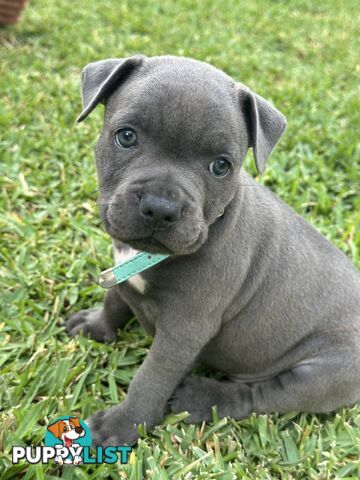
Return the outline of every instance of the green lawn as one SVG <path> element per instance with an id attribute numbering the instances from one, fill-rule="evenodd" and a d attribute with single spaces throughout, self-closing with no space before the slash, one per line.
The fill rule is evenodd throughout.
<path id="1" fill-rule="evenodd" d="M 171 416 L 149 436 L 144 432 L 129 466 L 70 467 L 11 465 L 9 449 L 14 445 L 42 443 L 47 423 L 62 414 L 79 414 L 83 419 L 95 411 L 123 400 L 129 383 L 152 342 L 133 320 L 120 335 L 115 348 L 81 338 L 70 340 L 63 329 L 64 320 L 71 312 L 100 303 L 104 292 L 95 284 L 99 272 L 112 264 L 110 242 L 99 221 L 96 178 L 92 150 L 102 122 L 101 107 L 81 127 L 74 124 L 80 109 L 80 70 L 87 62 L 107 57 L 126 56 L 136 53 L 184 55 L 211 62 L 271 101 L 289 118 L 287 132 L 270 160 L 267 171 L 260 179 L 324 234 L 360 266 L 360 246 L 359 73 L 359 5 L 357 1 L 215 0 L 147 1 L 77 0 L 48 1 L 32 0 L 18 26 L 0 30 L 0 174 L 1 188 L 0 221 L 1 238 L 0 399 L 0 479 L 100 478 L 209 479 L 315 479 L 360 478 L 360 406 L 327 415 L 298 414 L 257 416 L 238 422 L 231 419 L 217 420 L 206 426 L 187 426 Z M 246 168 L 255 174 L 251 155 L 247 155 Z"/>

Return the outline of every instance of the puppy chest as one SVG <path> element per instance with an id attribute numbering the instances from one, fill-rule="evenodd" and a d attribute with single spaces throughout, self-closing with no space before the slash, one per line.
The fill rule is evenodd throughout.
<path id="1" fill-rule="evenodd" d="M 114 254 L 114 258 L 115 264 L 119 264 L 127 261 L 133 257 L 139 252 L 129 247 L 125 247 L 120 250 L 114 246 L 113 250 Z M 126 282 L 129 286 L 135 290 L 135 292 L 142 295 L 145 294 L 146 288 L 147 285 L 143 275 L 140 273 L 129 278 Z"/>
<path id="2" fill-rule="evenodd" d="M 137 319 L 147 333 L 154 337 L 156 328 L 156 318 L 158 318 L 158 309 L 155 303 L 152 299 L 136 293 L 134 288 L 127 284 L 129 282 L 125 282 L 123 289 L 121 289 L 121 294 L 124 300 L 129 306 Z"/>

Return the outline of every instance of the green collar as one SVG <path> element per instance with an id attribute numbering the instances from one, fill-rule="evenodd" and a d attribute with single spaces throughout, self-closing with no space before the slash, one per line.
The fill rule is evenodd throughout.
<path id="1" fill-rule="evenodd" d="M 99 285 L 104 288 L 109 288 L 114 286 L 117 284 L 124 282 L 133 276 L 146 270 L 169 257 L 167 254 L 152 254 L 145 252 L 140 252 L 124 262 L 117 265 L 102 272 L 99 277 Z"/>

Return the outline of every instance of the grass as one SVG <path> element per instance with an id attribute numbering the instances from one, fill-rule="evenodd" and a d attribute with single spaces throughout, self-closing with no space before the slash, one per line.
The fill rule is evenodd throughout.
<path id="1" fill-rule="evenodd" d="M 287 115 L 289 127 L 259 182 L 266 184 L 341 249 L 360 267 L 360 171 L 358 133 L 359 91 L 358 83 L 359 69 L 358 2 L 329 0 L 324 2 L 272 0 L 239 2 L 235 0 L 134 1 L 88 0 L 51 2 L 32 0 L 18 26 L 0 30 L 0 153 L 1 189 L 0 222 L 1 236 L 0 407 L 0 478 L 51 479 L 129 478 L 180 479 L 331 479 L 360 477 L 360 405 L 328 415 L 299 414 L 254 416 L 240 422 L 229 419 L 219 420 L 214 411 L 214 421 L 209 425 L 187 426 L 177 417 L 169 417 L 151 435 L 144 432 L 129 465 L 63 468 L 52 465 L 11 465 L 9 450 L 12 445 L 37 444 L 43 441 L 46 424 L 60 414 L 78 414 L 85 418 L 96 410 L 122 401 L 129 383 L 152 342 L 133 320 L 120 335 L 115 349 L 83 338 L 69 340 L 62 325 L 71 312 L 100 303 L 104 292 L 96 285 L 97 273 L 111 265 L 110 241 L 101 228 L 96 202 L 97 190 L 92 148 L 99 131 L 102 116 L 101 107 L 80 127 L 73 123 L 81 107 L 79 94 L 80 70 L 89 60 L 128 55 L 135 53 L 185 55 L 211 62 L 270 100 Z M 246 168 L 255 175 L 251 154 L 246 159 Z"/>

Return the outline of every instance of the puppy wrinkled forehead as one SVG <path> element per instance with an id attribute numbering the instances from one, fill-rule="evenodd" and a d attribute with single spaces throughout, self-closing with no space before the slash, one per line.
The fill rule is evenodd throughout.
<path id="1" fill-rule="evenodd" d="M 151 70 L 145 75 L 135 75 L 131 78 L 116 92 L 110 98 L 107 105 L 107 121 L 110 128 L 114 130 L 124 124 L 140 125 L 143 130 L 166 136 L 167 139 L 174 140 L 183 136 L 196 142 L 206 143 L 206 136 L 213 137 L 235 137 L 238 126 L 238 112 L 233 84 L 227 76 L 215 75 L 205 76 L 196 69 L 180 69 L 178 65 L 175 69 L 161 65 Z"/>
<path id="2" fill-rule="evenodd" d="M 179 104 L 185 109 L 185 113 L 189 110 L 193 111 L 207 105 L 209 109 L 224 108 L 233 102 L 234 90 L 234 82 L 227 75 L 211 66 L 201 62 L 194 62 L 189 59 L 173 62 L 162 61 L 156 64 L 156 58 L 149 61 L 144 67 L 130 77 L 119 91 L 114 93 L 113 98 L 118 96 L 122 103 L 141 106 L 168 106 Z"/>

